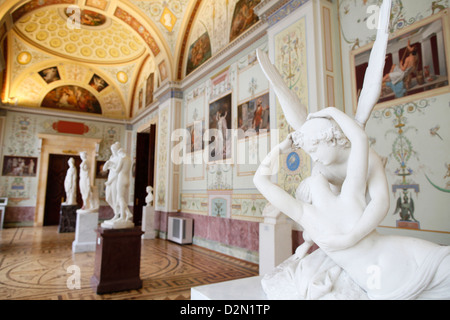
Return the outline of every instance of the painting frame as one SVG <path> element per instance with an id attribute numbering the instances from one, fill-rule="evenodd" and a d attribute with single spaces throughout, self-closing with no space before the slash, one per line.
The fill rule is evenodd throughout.
<path id="1" fill-rule="evenodd" d="M 450 72 L 450 28 L 449 9 L 445 9 L 437 14 L 431 16 L 402 29 L 396 31 L 389 37 L 386 55 L 386 63 L 383 75 L 383 85 L 379 100 L 374 109 L 383 109 L 395 105 L 399 105 L 426 98 L 450 92 L 449 76 Z M 350 62 L 352 94 L 352 109 L 355 114 L 365 72 L 365 68 L 363 64 L 367 64 L 373 42 L 350 52 Z M 418 62 L 414 67 L 405 71 L 402 80 L 394 84 L 389 77 L 384 77 L 394 71 L 394 67 L 413 51 L 407 49 L 408 42 L 416 53 Z M 432 40 L 432 36 L 437 38 Z"/>

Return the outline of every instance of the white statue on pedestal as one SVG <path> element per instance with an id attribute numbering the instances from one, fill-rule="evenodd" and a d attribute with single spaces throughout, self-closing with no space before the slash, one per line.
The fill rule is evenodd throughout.
<path id="1" fill-rule="evenodd" d="M 96 234 L 95 230 L 98 226 L 98 216 L 99 200 L 97 187 L 91 184 L 90 173 L 91 166 L 87 158 L 87 153 L 83 151 L 79 153 L 82 160 L 80 167 L 80 173 L 79 186 L 83 201 L 82 208 L 77 210 L 77 217 L 75 235 L 75 239 L 72 245 L 73 252 L 80 252 L 95 251 L 96 243 Z"/>
<path id="2" fill-rule="evenodd" d="M 66 201 L 62 204 L 65 205 L 77 205 L 77 170 L 75 166 L 75 163 L 74 158 L 71 157 L 68 161 L 69 168 L 68 168 L 65 179 L 64 184 L 66 196 Z"/>
<path id="3" fill-rule="evenodd" d="M 98 191 L 96 187 L 91 184 L 90 177 L 90 168 L 91 170 L 90 164 L 87 158 L 87 152 L 83 151 L 79 153 L 82 160 L 80 167 L 80 175 L 79 184 L 80 190 L 82 197 L 83 203 L 82 210 L 86 212 L 92 212 L 97 211 L 99 206 Z"/>
<path id="4" fill-rule="evenodd" d="M 108 178 L 105 184 L 105 200 L 110 206 L 113 210 L 114 215 L 112 220 L 119 219 L 119 211 L 117 207 L 117 173 L 115 169 L 116 164 L 118 161 L 118 152 L 120 148 L 120 143 L 116 142 L 111 146 L 111 150 L 112 154 L 109 160 L 105 162 L 103 167 L 103 171 L 108 171 L 109 169 Z"/>
<path id="5" fill-rule="evenodd" d="M 145 199 L 146 205 L 147 206 L 151 206 L 153 203 L 153 190 L 152 186 L 147 186 L 146 191 L 147 191 L 147 195 Z"/>
<path id="6" fill-rule="evenodd" d="M 110 170 L 106 184 L 106 199 L 114 211 L 114 216 L 113 218 L 102 223 L 101 227 L 115 229 L 130 228 L 134 227 L 134 223 L 132 221 L 133 216 L 128 207 L 128 201 L 131 176 L 131 167 L 132 163 L 130 157 L 120 148 L 120 144 L 117 142 L 111 146 L 112 154 L 109 160 L 105 163 L 104 170 Z"/>
<path id="7" fill-rule="evenodd" d="M 146 187 L 147 195 L 145 199 L 146 204 L 147 205 L 143 207 L 142 216 L 142 224 L 141 228 L 144 233 L 142 236 L 143 239 L 153 239 L 156 237 L 156 233 L 154 229 L 154 214 L 153 199 L 154 201 L 153 194 L 153 188 L 152 186 L 148 186 Z"/>
<path id="8" fill-rule="evenodd" d="M 254 177 L 254 184 L 269 202 L 304 228 L 305 243 L 297 249 L 296 254 L 280 265 L 275 271 L 264 278 L 262 284 L 269 298 L 296 299 L 350 299 L 361 298 L 384 299 L 450 298 L 450 248 L 415 238 L 379 235 L 375 229 L 389 211 L 389 190 L 382 161 L 376 153 L 368 147 L 368 139 L 363 129 L 379 97 L 388 35 L 387 31 L 391 2 L 385 0 L 380 11 L 380 22 L 376 41 L 373 47 L 355 120 L 335 108 L 327 108 L 307 117 L 306 109 L 284 83 L 277 71 L 262 52 L 257 52 L 260 63 L 275 91 L 288 121 L 295 131 L 271 151 L 261 164 Z M 280 153 L 291 152 L 293 148 L 301 148 L 310 155 L 314 163 L 311 176 L 301 183 L 294 198 L 270 180 Z M 307 251 L 314 241 L 320 248 L 308 256 Z"/>

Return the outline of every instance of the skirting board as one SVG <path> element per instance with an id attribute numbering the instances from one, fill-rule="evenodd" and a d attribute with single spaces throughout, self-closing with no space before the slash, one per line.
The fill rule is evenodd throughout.
<path id="1" fill-rule="evenodd" d="M 191 300 L 268 300 L 261 285 L 261 280 L 263 276 L 256 276 L 247 278 L 234 280 L 218 283 L 191 288 Z"/>

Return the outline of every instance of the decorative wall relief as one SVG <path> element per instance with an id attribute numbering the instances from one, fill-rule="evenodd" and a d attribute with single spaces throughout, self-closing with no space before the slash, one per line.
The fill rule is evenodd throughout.
<path id="1" fill-rule="evenodd" d="M 394 226 L 398 228 L 445 232 L 450 232 L 450 225 L 447 214 L 450 203 L 450 199 L 446 184 L 448 182 L 446 162 L 450 151 L 450 147 L 446 141 L 450 134 L 450 130 L 440 125 L 438 130 L 435 121 L 449 117 L 448 108 L 443 108 L 448 102 L 448 94 L 387 108 L 380 110 L 375 110 L 367 127 L 373 148 L 382 156 L 387 157 L 386 173 L 392 192 L 390 213 L 380 225 L 385 226 Z"/>
<path id="2" fill-rule="evenodd" d="M 207 164 L 207 190 L 229 190 L 233 189 L 233 166 L 229 164 Z"/>
<path id="3" fill-rule="evenodd" d="M 156 204 L 156 208 L 164 210 L 166 205 L 167 168 L 168 162 L 169 160 L 168 155 L 169 149 L 168 142 L 169 134 L 168 130 L 169 120 L 169 106 L 160 111 L 159 118 L 158 147 L 157 172 L 157 185 Z"/>
<path id="4" fill-rule="evenodd" d="M 12 119 L 7 121 L 6 132 L 11 132 L 7 138 L 8 142 L 5 143 L 6 147 L 5 153 L 12 155 L 31 156 L 37 155 L 36 143 L 37 139 L 35 138 L 37 133 L 36 128 L 36 118 L 25 115 L 17 114 L 13 116 L 12 115 Z M 7 126 L 9 121 L 11 121 L 11 127 Z"/>
<path id="5" fill-rule="evenodd" d="M 304 17 L 283 30 L 275 36 L 275 57 L 274 64 L 279 71 L 288 87 L 299 96 L 304 105 L 308 106 L 308 75 L 307 54 L 306 47 L 307 43 L 306 34 L 306 18 Z M 302 150 L 296 151 L 300 164 L 294 171 L 291 164 L 288 168 L 287 155 L 280 156 L 280 169 L 278 175 L 278 182 L 280 186 L 293 195 L 299 183 L 310 174 L 311 167 L 310 162 L 310 158 Z M 276 105 L 276 126 L 279 131 L 279 142 L 283 141 L 292 130 L 285 119 L 284 114 L 277 100 Z M 293 159 L 291 154 L 290 160 Z"/>

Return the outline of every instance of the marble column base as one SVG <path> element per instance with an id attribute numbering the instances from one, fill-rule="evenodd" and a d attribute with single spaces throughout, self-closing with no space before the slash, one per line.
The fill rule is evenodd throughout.
<path id="1" fill-rule="evenodd" d="M 74 253 L 85 252 L 91 252 L 95 251 L 96 247 L 96 239 L 97 237 L 96 230 L 98 227 L 98 218 L 99 214 L 98 211 L 87 211 L 80 209 L 77 212 L 77 219 L 75 233 L 75 239 L 72 245 L 72 250 Z"/>
<path id="2" fill-rule="evenodd" d="M 144 208 L 143 206 L 142 225 L 142 231 L 145 233 L 142 235 L 142 239 L 155 239 L 156 235 L 156 233 L 154 229 L 154 217 L 155 215 L 153 206 L 145 206 Z"/>

